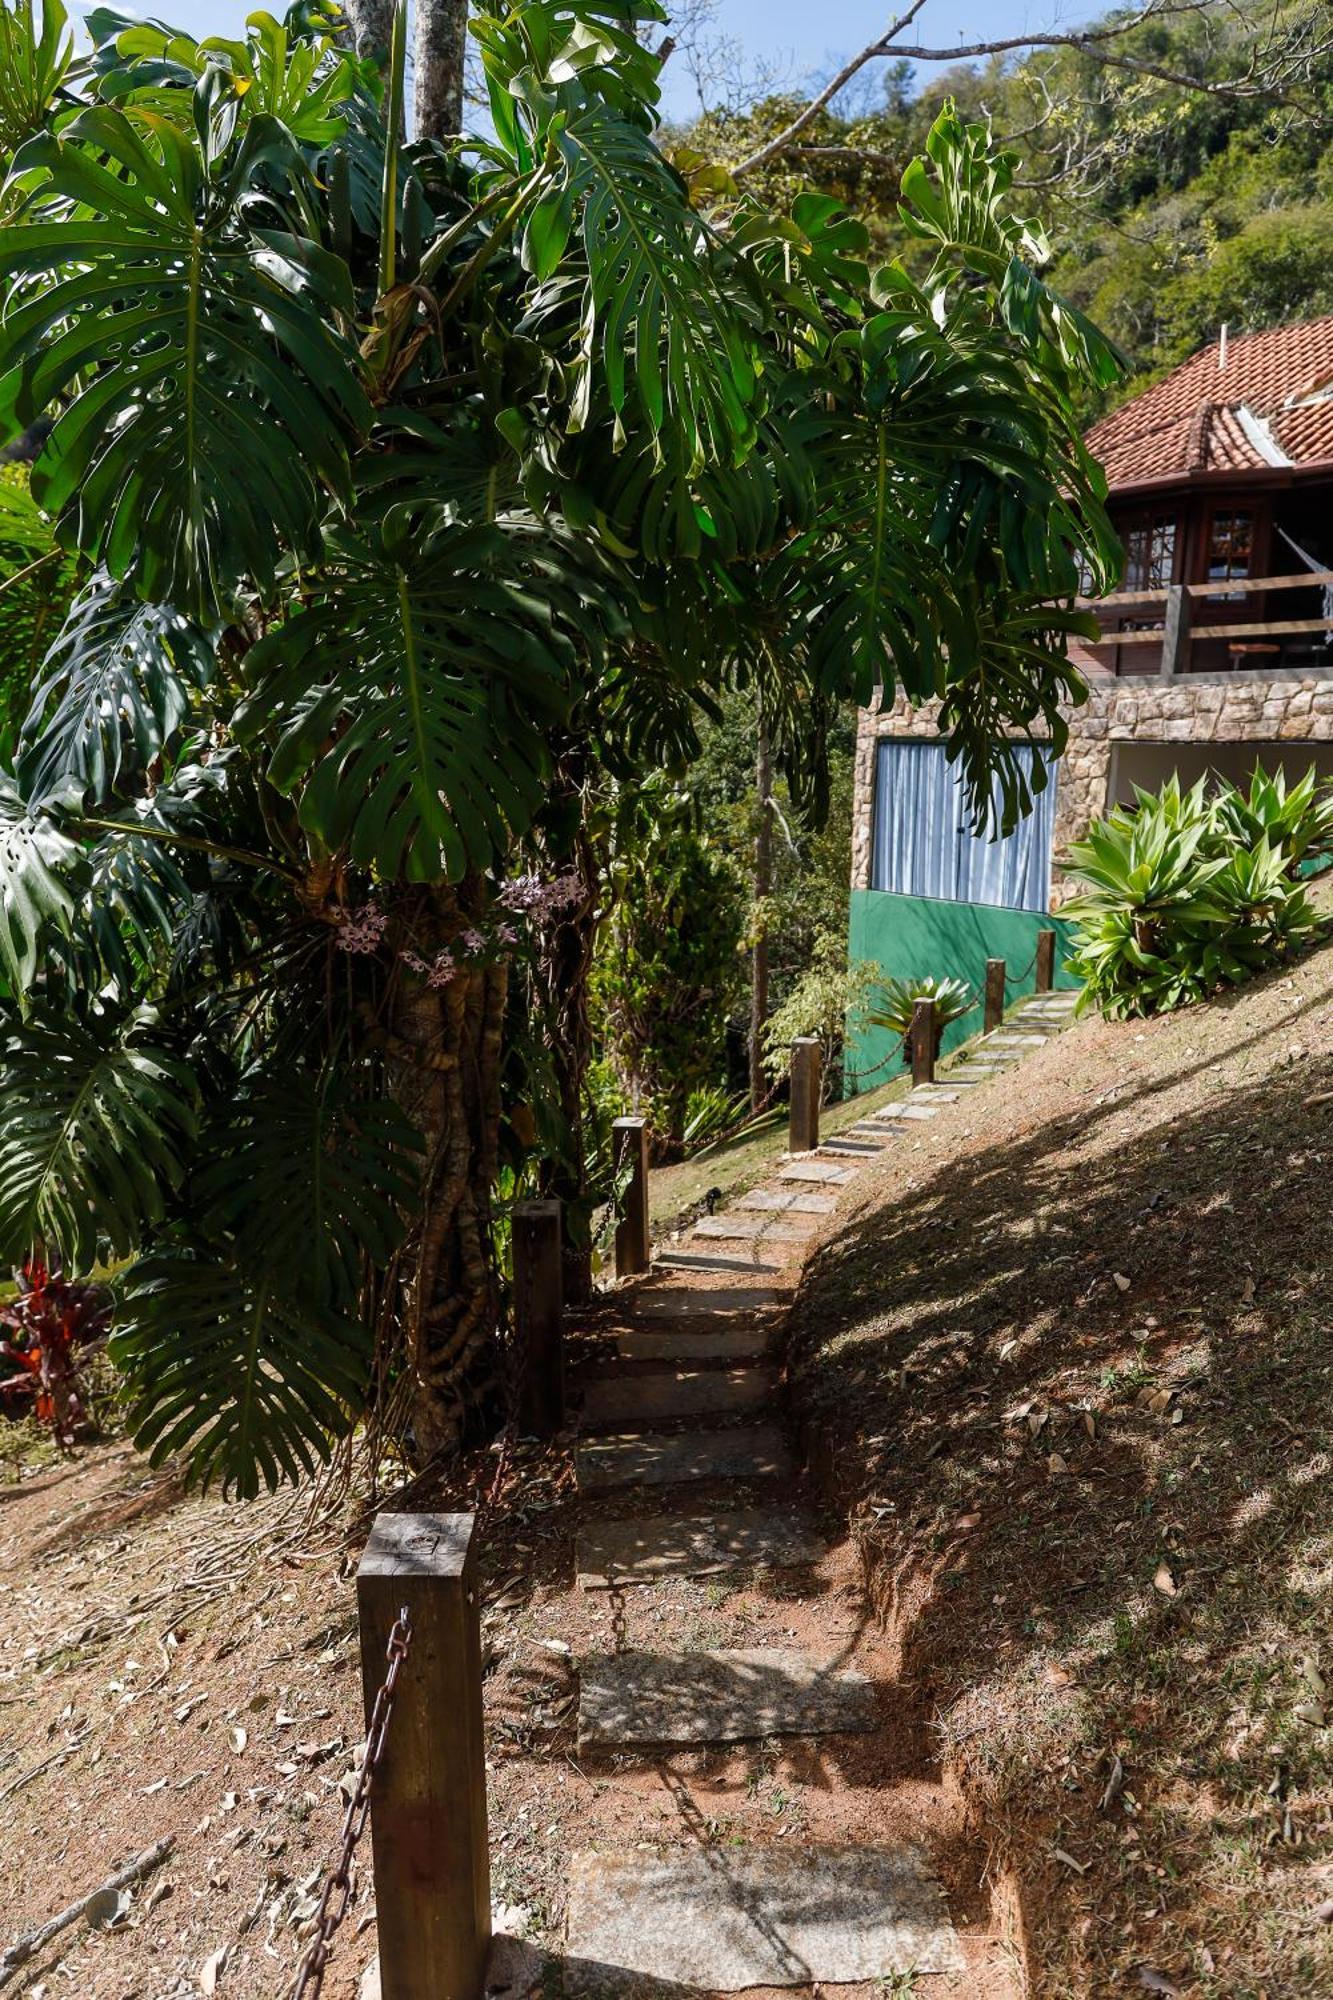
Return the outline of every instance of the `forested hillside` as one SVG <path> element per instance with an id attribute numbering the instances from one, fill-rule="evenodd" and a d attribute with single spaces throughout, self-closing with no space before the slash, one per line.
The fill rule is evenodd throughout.
<path id="1" fill-rule="evenodd" d="M 919 151 L 942 98 L 952 95 L 969 115 L 987 115 L 1018 157 L 1017 183 L 1050 232 L 1055 283 L 1123 346 L 1136 368 L 1120 396 L 1142 387 L 1142 371 L 1161 372 L 1214 336 L 1221 322 L 1241 332 L 1333 310 L 1333 61 L 1317 43 L 1318 15 L 1298 6 L 1287 8 L 1203 6 L 1146 19 L 1114 45 L 1141 69 L 1116 68 L 1083 49 L 1048 49 L 926 72 L 905 61 L 863 73 L 849 92 L 809 124 L 779 159 L 746 176 L 792 187 L 817 183 L 870 221 L 885 252 L 909 249 L 895 211 L 902 168 Z M 803 100 L 774 95 L 748 112 L 711 112 L 688 129 L 689 144 L 735 165 L 789 125 Z M 1282 95 L 1260 87 L 1256 71 L 1283 17 L 1292 31 L 1309 25 L 1308 52 Z"/>

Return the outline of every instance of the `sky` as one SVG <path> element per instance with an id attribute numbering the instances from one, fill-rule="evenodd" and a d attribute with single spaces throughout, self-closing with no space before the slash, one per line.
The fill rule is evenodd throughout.
<path id="1" fill-rule="evenodd" d="M 769 61 L 792 85 L 821 83 L 848 57 L 874 38 L 902 8 L 902 0 L 829 0 L 824 6 L 810 6 L 810 0 L 716 0 L 715 32 L 734 39 L 747 59 Z M 927 0 L 910 33 L 913 39 L 941 47 L 1049 29 L 1066 31 L 1099 9 L 1071 0 Z M 112 0 L 125 13 L 140 11 L 167 20 L 198 36 L 235 33 L 252 7 L 260 3 L 280 17 L 287 0 L 147 0 L 138 8 L 129 0 Z M 697 106 L 687 72 L 668 63 L 664 76 L 664 108 L 670 115 L 686 115 Z"/>

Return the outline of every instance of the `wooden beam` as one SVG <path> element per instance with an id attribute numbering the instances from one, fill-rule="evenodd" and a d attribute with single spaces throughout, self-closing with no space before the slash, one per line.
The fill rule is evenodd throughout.
<path id="1" fill-rule="evenodd" d="M 1167 586 L 1152 590 L 1137 590 L 1111 593 L 1101 598 L 1075 598 L 1075 608 L 1081 610 L 1098 610 L 1109 607 L 1113 613 L 1125 607 L 1164 602 L 1167 594 Z"/>
<path id="2" fill-rule="evenodd" d="M 368 1725 L 385 1676 L 388 1639 L 402 1608 L 408 1612 L 411 1645 L 400 1669 L 383 1756 L 373 1782 L 371 1825 L 380 1985 L 383 2000 L 482 2000 L 491 1931 L 489 1864 L 483 1723 L 478 1560 L 473 1515 L 382 1513 L 376 1518 L 356 1576 L 364 1705 Z"/>
<path id="3" fill-rule="evenodd" d="M 1163 631 L 1162 652 L 1159 672 L 1165 679 L 1188 670 L 1190 650 L 1190 602 L 1187 594 L 1182 586 L 1174 585 L 1169 593 Z"/>
<path id="4" fill-rule="evenodd" d="M 984 1007 L 984 1031 L 988 1033 L 1002 1024 L 1005 1009 L 1007 972 L 1006 961 L 1002 958 L 991 958 L 986 961 L 985 998 Z"/>
<path id="5" fill-rule="evenodd" d="M 1333 584 L 1333 570 L 1320 570 L 1276 577 L 1241 578 L 1190 584 L 1186 587 L 1192 597 L 1201 598 L 1261 593 L 1265 591 L 1328 586 Z"/>
<path id="6" fill-rule="evenodd" d="M 1333 618 L 1325 617 L 1317 619 L 1241 624 L 1216 623 L 1195 626 L 1195 637 L 1202 639 L 1234 640 L 1245 638 L 1305 634 L 1333 631 Z"/>
<path id="7" fill-rule="evenodd" d="M 817 1037 L 802 1037 L 794 1040 L 791 1046 L 789 1136 L 789 1149 L 793 1154 L 814 1151 L 819 1145 L 820 1110 L 822 1093 L 822 1045 Z"/>
<path id="8" fill-rule="evenodd" d="M 563 1271 L 561 1205 L 558 1200 L 534 1200 L 516 1204 L 512 1213 L 513 1328 L 517 1353 L 519 1426 L 522 1434 L 548 1440 L 562 1430 L 565 1420 L 565 1386 L 563 1340 Z"/>
<path id="9" fill-rule="evenodd" d="M 651 1261 L 646 1122 L 643 1118 L 625 1117 L 612 1121 L 613 1157 L 617 1189 L 624 1189 L 620 1194 L 620 1215 L 615 1238 L 616 1273 L 618 1277 L 633 1276 L 648 1270 Z"/>
<path id="10" fill-rule="evenodd" d="M 933 999 L 919 999 L 914 1004 L 910 1034 L 913 1082 L 914 1087 L 935 1082 L 935 1003 Z"/>
<path id="11" fill-rule="evenodd" d="M 1037 933 L 1035 963 L 1035 989 L 1037 993 L 1050 993 L 1054 983 L 1056 932 L 1052 929 L 1042 929 Z"/>
<path id="12" fill-rule="evenodd" d="M 1094 647 L 1108 646 L 1161 645 L 1166 638 L 1166 627 L 1162 626 L 1155 628 L 1104 633 L 1097 640 L 1083 640 L 1082 644 Z"/>

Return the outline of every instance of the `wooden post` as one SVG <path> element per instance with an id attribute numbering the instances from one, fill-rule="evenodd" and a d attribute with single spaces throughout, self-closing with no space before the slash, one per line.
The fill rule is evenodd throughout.
<path id="1" fill-rule="evenodd" d="M 1190 598 L 1185 585 L 1172 585 L 1167 589 L 1160 673 L 1164 679 L 1188 671 L 1190 651 Z"/>
<path id="2" fill-rule="evenodd" d="M 813 1151 L 818 1148 L 822 1086 L 822 1045 L 817 1037 L 803 1037 L 793 1040 L 791 1047 L 789 1129 L 789 1149 L 793 1154 Z"/>
<path id="3" fill-rule="evenodd" d="M 622 1207 L 615 1238 L 616 1273 L 618 1277 L 637 1275 L 650 1267 L 651 1247 L 648 1190 L 647 1135 L 646 1120 L 627 1116 L 613 1121 L 613 1155 L 617 1188 L 626 1181 L 621 1197 Z"/>
<path id="4" fill-rule="evenodd" d="M 935 1082 L 935 1002 L 931 999 L 919 999 L 914 1004 L 911 1028 L 912 1075 L 914 1087 Z"/>
<path id="5" fill-rule="evenodd" d="M 1005 960 L 1001 958 L 990 958 L 986 963 L 985 999 L 984 1006 L 984 1032 L 989 1033 L 1001 1025 L 1005 1009 L 1007 969 Z"/>
<path id="6" fill-rule="evenodd" d="M 522 1434 L 549 1439 L 563 1428 L 566 1416 L 563 1341 L 563 1281 L 560 1201 L 547 1199 L 518 1203 L 512 1213 L 512 1253 L 514 1329 L 519 1377 L 519 1421 Z"/>
<path id="7" fill-rule="evenodd" d="M 388 1638 L 401 1609 L 406 1608 L 411 1626 L 410 1648 L 401 1668 L 382 1761 L 374 1779 L 371 1820 L 381 2000 L 481 2000 L 491 1935 L 489 1858 L 483 1726 L 478 1565 L 472 1514 L 379 1514 L 356 1574 L 363 1689 L 367 1724 L 385 1675 Z"/>
<path id="8" fill-rule="evenodd" d="M 1050 928 L 1038 931 L 1036 943 L 1036 960 L 1035 991 L 1040 994 L 1048 993 L 1053 989 L 1055 964 L 1056 932 Z"/>

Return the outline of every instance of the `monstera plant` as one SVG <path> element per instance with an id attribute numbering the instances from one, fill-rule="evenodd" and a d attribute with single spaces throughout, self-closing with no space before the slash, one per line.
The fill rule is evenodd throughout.
<path id="1" fill-rule="evenodd" d="M 116 1356 L 139 1441 L 244 1494 L 309 1468 L 394 1383 L 419 1456 L 448 1448 L 496 1371 L 495 1198 L 574 1149 L 588 954 L 610 824 L 645 772 L 688 764 L 699 710 L 725 685 L 757 683 L 795 786 L 818 810 L 821 717 L 846 694 L 934 696 L 976 796 L 1024 809 L 1023 779 L 1006 737 L 1062 735 L 1057 704 L 1080 693 L 1063 656 L 1081 564 L 1106 581 L 1117 557 L 1072 408 L 1079 378 L 1109 376 L 1115 357 L 1039 280 L 1042 246 L 1007 210 L 1012 162 L 946 111 L 903 190 L 919 271 L 868 269 L 863 229 L 821 197 L 765 214 L 695 158 L 669 159 L 655 138 L 658 64 L 637 34 L 654 0 L 480 0 L 472 22 L 490 95 L 490 128 L 474 141 L 404 136 L 402 12 L 384 75 L 310 5 L 212 41 L 94 11 L 89 55 L 71 56 L 57 0 L 0 7 L 0 142 L 9 154 L 0 212 L 0 434 L 38 441 L 30 494 L 83 576 L 0 789 L 0 1255 L 116 1264 Z"/>

